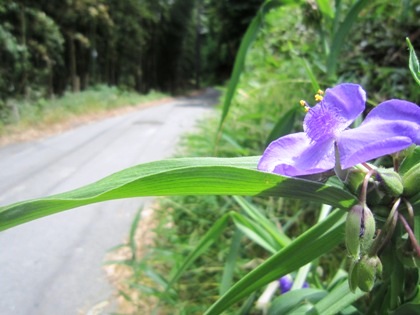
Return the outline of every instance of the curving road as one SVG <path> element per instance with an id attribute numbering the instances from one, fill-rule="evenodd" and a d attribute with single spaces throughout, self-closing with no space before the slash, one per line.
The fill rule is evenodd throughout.
<path id="1" fill-rule="evenodd" d="M 64 212 L 0 232 L 0 314 L 27 315 L 69 315 L 93 313 L 92 309 L 111 298 L 112 290 L 101 268 L 105 252 L 112 247 L 122 242 L 127 235 L 132 218 L 141 205 L 149 200 L 139 198 L 95 204 Z M 182 99 L 81 126 L 58 135 L 36 141 L 11 145 L 0 148 L 0 206 L 21 200 L 63 192 L 92 182 L 121 169 L 141 163 L 168 157 L 172 154 L 180 134 L 192 129 L 198 118 L 210 113 L 217 98 L 217 92 L 209 89 L 201 96 Z M 113 309 L 111 304 L 104 313 Z"/>

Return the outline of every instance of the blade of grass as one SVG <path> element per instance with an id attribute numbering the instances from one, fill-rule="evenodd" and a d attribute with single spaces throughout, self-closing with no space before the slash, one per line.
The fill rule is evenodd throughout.
<path id="1" fill-rule="evenodd" d="M 233 196 L 234 200 L 239 204 L 244 212 L 252 219 L 260 224 L 270 235 L 278 244 L 281 248 L 286 246 L 291 243 L 291 241 L 286 234 L 280 231 L 278 227 L 272 222 L 268 219 L 253 205 L 244 198 L 239 196 Z"/>
<path id="2" fill-rule="evenodd" d="M 293 108 L 284 114 L 277 122 L 270 133 L 266 141 L 266 145 L 267 147 L 270 143 L 278 138 L 288 134 L 293 130 L 293 127 L 297 116 L 298 110 L 301 108 L 297 106 Z"/>
<path id="3" fill-rule="evenodd" d="M 277 252 L 281 248 L 277 244 L 263 228 L 263 227 L 256 222 L 254 222 L 243 216 L 237 213 L 232 213 L 232 218 L 235 224 L 243 233 L 243 234 L 254 242 L 262 247 L 271 253 Z"/>
<path id="4" fill-rule="evenodd" d="M 234 270 L 236 263 L 241 247 L 241 242 L 243 235 L 239 229 L 235 229 L 235 231 L 231 243 L 228 255 L 224 266 L 223 273 L 219 288 L 219 294 L 222 295 L 230 288 L 233 282 Z"/>
<path id="5" fill-rule="evenodd" d="M 296 178 L 292 178 L 256 171 L 256 165 L 259 157 L 248 157 L 244 158 L 193 158 L 165 160 L 143 164 L 115 173 L 97 182 L 75 190 L 53 196 L 16 203 L 8 206 L 0 207 L 0 231 L 29 221 L 66 210 L 93 203 L 116 199 L 146 196 L 195 195 L 242 195 L 279 196 L 316 201 L 347 209 L 357 202 L 355 197 L 342 189 L 324 184 Z"/>
<path id="6" fill-rule="evenodd" d="M 300 1 L 287 0 L 281 1 L 276 1 L 266 0 L 262 5 L 248 27 L 241 41 L 235 60 L 231 76 L 228 85 L 224 100 L 221 118 L 218 129 L 219 133 L 218 138 L 220 135 L 220 131 L 222 130 L 224 122 L 226 118 L 239 81 L 240 76 L 244 68 L 246 56 L 249 49 L 254 41 L 259 30 L 263 24 L 264 20 L 264 15 L 270 10 L 283 5 L 287 5 L 299 3 Z"/>
<path id="7" fill-rule="evenodd" d="M 300 289 L 288 292 L 273 300 L 273 301 L 268 311 L 268 315 L 287 314 L 292 313 L 295 308 L 303 303 L 316 303 L 328 294 L 328 292 L 324 290 L 308 288 L 306 289 Z"/>
<path id="8" fill-rule="evenodd" d="M 331 315 L 338 314 L 342 310 L 353 303 L 361 297 L 366 294 L 359 289 L 357 289 L 355 293 L 352 293 L 349 288 L 347 281 L 344 281 L 325 297 L 317 303 L 315 305 L 312 311 L 308 312 L 308 314 L 320 314 Z"/>
<path id="9" fill-rule="evenodd" d="M 166 288 L 167 292 L 173 285 L 182 275 L 189 266 L 214 243 L 217 239 L 224 231 L 231 213 L 227 213 L 219 218 L 212 226 L 209 230 L 202 238 L 198 244 L 195 248 L 187 257 L 181 265 L 176 271 L 170 280 Z"/>
<path id="10" fill-rule="evenodd" d="M 141 212 L 142 214 L 143 207 L 141 207 L 136 214 L 134 218 L 130 227 L 129 240 L 129 244 L 132 255 L 132 259 L 135 261 L 137 257 L 136 258 L 137 250 L 137 243 L 135 237 L 135 236 L 139 222 L 141 217 Z"/>
<path id="11" fill-rule="evenodd" d="M 205 315 L 212 315 L 219 314 L 235 303 L 256 290 L 288 273 L 293 271 L 331 250 L 343 240 L 344 231 L 345 211 L 339 210 L 334 212 L 325 220 L 317 224 L 297 238 L 288 246 L 281 250 L 245 276 L 240 280 L 227 292 L 206 311 Z"/>
<path id="12" fill-rule="evenodd" d="M 409 38 L 407 36 L 406 40 L 409 48 L 409 68 L 415 81 L 420 85 L 420 68 L 419 61 L 416 54 L 414 49 L 411 43 Z"/>
<path id="13" fill-rule="evenodd" d="M 361 10 L 372 2 L 368 0 L 357 0 L 352 6 L 346 16 L 344 20 L 340 25 L 334 35 L 332 41 L 329 54 L 327 60 L 327 74 L 329 78 L 335 77 L 336 71 L 338 58 L 344 45 L 351 28 L 355 21 L 356 21 Z"/>

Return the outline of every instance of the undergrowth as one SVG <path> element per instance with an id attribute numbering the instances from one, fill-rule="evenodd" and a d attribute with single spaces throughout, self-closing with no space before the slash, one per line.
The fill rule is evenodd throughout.
<path id="1" fill-rule="evenodd" d="M 124 106 L 133 106 L 165 97 L 165 94 L 158 92 L 151 92 L 145 96 L 138 93 L 104 85 L 100 85 L 78 93 L 68 92 L 61 97 L 57 97 L 49 99 L 42 98 L 30 99 L 26 101 L 10 100 L 7 106 L 9 109 L 8 114 L 0 118 L 0 137 L 24 131 L 30 128 L 43 129 L 55 124 L 61 123 L 76 117 L 101 113 Z"/>
<path id="2" fill-rule="evenodd" d="M 244 212 L 234 198 L 223 196 L 186 196 L 160 199 L 154 217 L 157 223 L 154 229 L 154 241 L 140 257 L 126 259 L 125 265 L 133 271 L 131 277 L 125 278 L 126 290 L 120 293 L 133 308 L 131 314 L 144 313 L 144 305 L 151 305 L 150 314 L 201 314 L 220 296 L 224 289 L 261 263 L 270 253 L 239 233 L 234 224 L 230 222 L 218 240 L 190 266 L 172 289 L 166 292 L 167 282 L 185 258 L 195 247 L 201 238 L 219 218 L 230 211 L 238 213 Z M 317 31 L 308 24 L 298 7 L 291 7 L 267 15 L 264 28 L 260 33 L 247 57 L 246 66 L 222 132 L 217 132 L 220 113 L 199 123 L 198 131 L 183 138 L 179 152 L 180 156 L 202 157 L 208 156 L 231 157 L 261 155 L 269 140 L 269 135 L 281 118 L 298 106 L 301 99 L 313 104 L 316 91 L 309 75 L 314 75 L 323 90 L 331 83 L 322 76 L 323 71 L 321 49 L 314 40 Z M 280 198 L 248 198 L 269 220 L 292 239 L 316 223 L 319 215 L 320 204 Z M 332 280 L 344 260 L 345 251 L 343 247 L 319 259 L 312 267 L 307 278 L 314 287 L 321 288 Z M 351 65 L 364 60 L 363 51 L 355 50 L 359 55 L 355 56 L 353 51 L 345 53 L 340 65 L 339 80 L 359 81 L 368 86 L 378 84 L 369 77 L 372 73 L 367 71 L 356 76 Z M 263 312 L 252 306 L 262 292 L 257 292 L 225 314 L 260 314 Z M 371 96 L 371 104 L 393 95 L 398 95 L 398 85 L 387 83 L 388 89 Z M 301 123 L 304 113 L 297 110 L 295 118 L 287 133 L 301 131 Z M 237 255 L 232 257 L 234 238 L 240 238 L 240 248 L 236 249 Z M 382 19 L 368 22 L 373 26 L 380 25 Z M 386 74 L 386 68 L 376 68 L 377 73 Z M 363 30 L 364 24 L 359 24 L 357 31 Z M 309 60 L 315 60 L 310 66 Z"/>

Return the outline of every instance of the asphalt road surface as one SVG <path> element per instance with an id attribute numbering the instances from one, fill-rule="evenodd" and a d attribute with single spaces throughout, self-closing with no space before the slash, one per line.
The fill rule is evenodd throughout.
<path id="1" fill-rule="evenodd" d="M 95 204 L 67 211 L 18 226 L 0 233 L 0 315 L 61 315 L 90 314 L 95 306 L 104 304 L 112 295 L 112 289 L 101 267 L 106 250 L 123 242 L 128 233 L 134 215 L 141 206 L 151 200 L 146 198 L 137 198 Z M 21 200 L 59 193 L 93 182 L 121 169 L 141 163 L 171 157 L 180 134 L 193 129 L 198 119 L 210 113 L 218 94 L 213 90 L 207 90 L 205 94 L 198 97 L 179 99 L 174 101 L 84 125 L 55 136 L 31 142 L 9 145 L 0 149 L 0 206 Z M 109 305 L 105 314 L 114 306 Z"/>

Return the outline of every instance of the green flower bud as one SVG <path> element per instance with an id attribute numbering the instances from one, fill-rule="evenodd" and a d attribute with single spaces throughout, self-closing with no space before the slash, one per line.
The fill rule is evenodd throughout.
<path id="1" fill-rule="evenodd" d="M 404 187 L 400 175 L 391 169 L 387 169 L 379 168 L 375 171 L 377 171 L 380 177 L 381 186 L 384 187 L 385 191 L 389 194 L 396 197 L 400 196 L 403 192 Z"/>
<path id="2" fill-rule="evenodd" d="M 346 224 L 345 229 L 345 241 L 348 253 L 355 261 L 359 260 L 361 255 L 367 252 L 373 241 L 373 238 L 375 234 L 376 228 L 375 220 L 372 213 L 369 208 L 363 206 L 359 204 L 352 207 L 347 216 Z"/>
<path id="3" fill-rule="evenodd" d="M 420 192 L 420 163 L 418 163 L 408 170 L 403 176 L 402 180 L 404 188 L 404 195 L 408 197 L 410 197 Z"/>
<path id="4" fill-rule="evenodd" d="M 382 272 L 382 264 L 380 260 L 377 256 L 369 257 L 364 255 L 360 261 L 359 260 L 358 267 L 358 274 L 357 272 L 358 279 L 357 284 L 360 289 L 365 292 L 370 292 L 373 288 L 377 275 L 380 275 Z"/>
<path id="5" fill-rule="evenodd" d="M 368 251 L 371 246 L 373 242 L 376 231 L 376 224 L 375 219 L 371 210 L 366 206 L 365 205 L 364 209 L 361 232 L 363 232 L 361 236 L 360 243 L 361 241 L 361 250 L 362 254 L 364 254 Z"/>
<path id="6" fill-rule="evenodd" d="M 345 227 L 345 241 L 347 250 L 350 256 L 356 261 L 358 261 L 360 257 L 360 243 L 361 221 L 363 211 L 363 207 L 360 205 L 354 205 L 350 210 L 347 216 Z"/>

